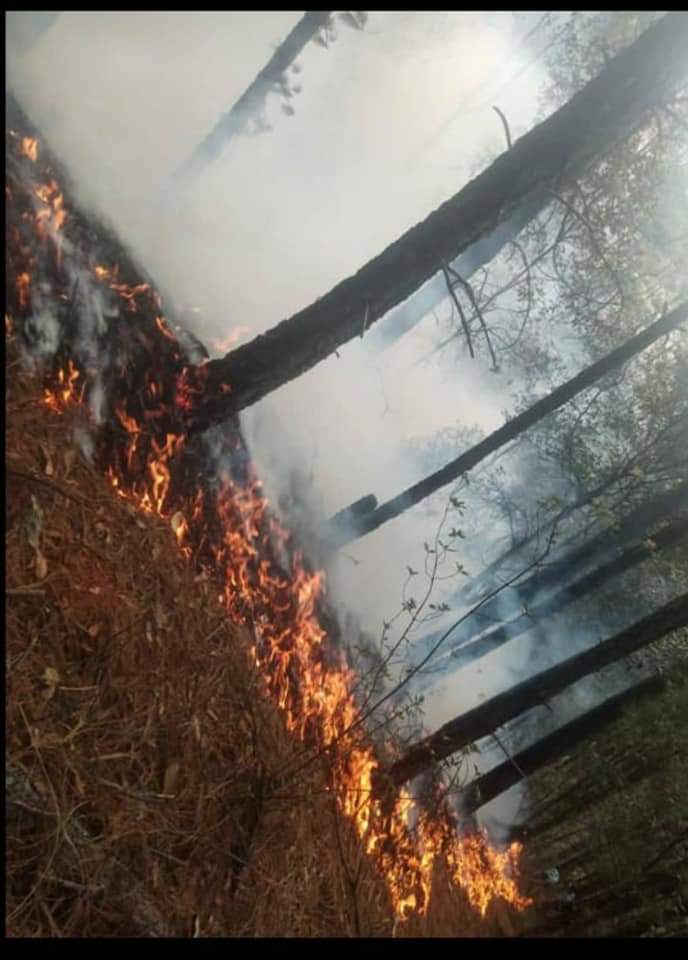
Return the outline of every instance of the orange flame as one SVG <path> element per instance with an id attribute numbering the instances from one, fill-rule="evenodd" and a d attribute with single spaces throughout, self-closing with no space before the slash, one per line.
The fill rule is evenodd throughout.
<path id="1" fill-rule="evenodd" d="M 16 282 L 19 304 L 21 308 L 27 308 L 30 300 L 30 287 L 31 279 L 28 272 L 22 272 L 17 275 Z"/>
<path id="2" fill-rule="evenodd" d="M 46 405 L 56 412 L 61 414 L 67 406 L 82 403 L 85 389 L 85 383 L 77 390 L 77 382 L 81 376 L 80 371 L 69 358 L 67 368 L 60 369 L 57 375 L 57 383 L 54 389 L 45 389 L 44 394 L 44 401 Z"/>
<path id="3" fill-rule="evenodd" d="M 36 163 L 38 159 L 38 141 L 36 138 L 28 137 L 23 137 L 21 143 L 21 153 L 25 156 L 29 158 L 32 162 Z"/>
<path id="4" fill-rule="evenodd" d="M 253 656 L 274 699 L 284 714 L 286 725 L 301 740 L 329 750 L 332 761 L 333 787 L 341 813 L 350 820 L 368 855 L 373 858 L 386 881 L 394 911 L 399 919 L 426 914 L 431 899 L 434 868 L 441 858 L 455 886 L 462 889 L 471 905 L 483 916 L 496 896 L 523 910 L 530 902 L 519 893 L 516 880 L 520 845 L 514 844 L 503 853 L 492 848 L 484 834 L 459 835 L 447 807 L 419 813 L 413 826 L 414 802 L 407 788 L 401 788 L 387 812 L 372 787 L 379 760 L 372 745 L 352 731 L 360 715 L 354 692 L 356 678 L 341 652 L 329 648 L 317 608 L 325 587 L 324 574 L 306 570 L 299 554 L 294 552 L 286 576 L 275 567 L 265 549 L 270 539 L 287 545 L 291 534 L 270 516 L 260 481 L 254 476 L 241 487 L 223 477 L 211 495 L 198 488 L 192 501 L 180 509 L 171 493 L 175 465 L 185 444 L 184 436 L 166 431 L 164 442 L 158 441 L 148 428 L 165 410 L 147 409 L 140 423 L 124 409 L 114 411 L 126 435 L 127 474 L 108 466 L 107 477 L 117 495 L 135 503 L 141 510 L 168 519 L 180 549 L 191 558 L 190 531 L 203 537 L 205 508 L 211 507 L 221 526 L 221 541 L 214 549 L 215 564 L 223 582 L 221 599 L 232 621 L 253 625 L 255 637 Z M 137 311 L 136 298 L 147 293 L 157 308 L 155 320 L 160 336 L 175 340 L 160 311 L 160 299 L 146 282 L 131 286 L 117 282 L 118 269 L 97 265 L 93 273 L 126 300 L 129 312 Z M 44 402 L 57 413 L 84 399 L 85 383 L 79 388 L 80 372 L 71 360 L 58 372 L 54 388 L 45 391 Z M 37 226 L 61 254 L 56 234 L 65 220 L 63 197 L 54 180 L 34 191 L 49 213 L 38 211 Z M 177 378 L 175 404 L 183 412 L 192 411 L 196 396 L 202 393 L 208 374 L 208 366 L 185 367 Z M 17 274 L 19 300 L 28 303 L 29 274 Z M 162 389 L 151 375 L 147 380 L 147 395 L 160 403 Z M 134 481 L 128 480 L 137 450 L 145 467 Z"/>
<path id="5" fill-rule="evenodd" d="M 232 330 L 223 338 L 214 338 L 209 340 L 210 346 L 217 352 L 224 354 L 226 353 L 247 334 L 250 332 L 250 328 L 245 326 L 241 326 Z"/>

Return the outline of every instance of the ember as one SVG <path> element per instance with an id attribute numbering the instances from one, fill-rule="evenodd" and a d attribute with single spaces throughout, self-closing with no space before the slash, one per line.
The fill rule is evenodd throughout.
<path id="1" fill-rule="evenodd" d="M 37 268 L 41 283 L 51 282 L 54 297 L 65 301 L 62 341 L 45 389 L 44 402 L 58 414 L 74 403 L 88 407 L 93 391 L 105 381 L 111 416 L 97 434 L 97 458 L 118 496 L 168 521 L 186 558 L 220 575 L 223 602 L 229 618 L 254 630 L 253 656 L 268 689 L 284 714 L 287 727 L 308 747 L 329 759 L 333 793 L 342 812 L 351 821 L 364 847 L 384 875 L 397 918 L 426 914 L 431 900 L 435 865 L 442 860 L 455 886 L 463 890 L 473 908 L 483 916 L 496 897 L 521 910 L 530 902 L 519 893 L 516 880 L 520 847 L 516 843 L 503 853 L 493 849 L 483 834 L 462 835 L 446 803 L 439 803 L 434 811 L 417 811 L 411 794 L 403 787 L 387 810 L 372 786 L 381 762 L 361 729 L 354 690 L 356 679 L 343 654 L 330 648 L 319 614 L 325 590 L 324 574 L 308 569 L 291 536 L 273 517 L 251 464 L 236 420 L 225 425 L 215 441 L 187 437 L 185 418 L 204 389 L 208 366 L 186 363 L 177 338 L 162 314 L 160 296 L 127 265 L 92 267 L 94 278 L 117 294 L 123 308 L 108 330 L 109 341 L 95 362 L 72 329 L 73 287 L 79 263 L 63 262 L 60 233 L 68 222 L 62 193 L 54 178 L 38 164 L 38 141 L 24 137 L 19 152 L 33 163 L 24 176 L 44 179 L 31 189 L 42 204 L 35 213 L 34 226 L 49 255 Z M 31 273 L 23 269 L 14 273 L 20 320 L 27 320 L 30 309 Z M 275 559 L 275 543 L 285 546 L 290 557 L 286 571 Z M 12 264 L 29 262 L 17 248 Z M 70 237 L 69 251 L 79 248 L 79 237 Z M 236 340 L 243 334 L 241 328 L 231 335 Z"/>

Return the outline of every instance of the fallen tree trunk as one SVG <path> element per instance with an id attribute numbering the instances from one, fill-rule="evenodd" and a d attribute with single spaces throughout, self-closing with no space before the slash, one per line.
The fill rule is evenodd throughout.
<path id="1" fill-rule="evenodd" d="M 498 796 L 526 777 L 555 761 L 580 742 L 595 734 L 618 718 L 628 703 L 662 691 L 667 683 L 662 675 L 654 674 L 602 702 L 511 757 L 471 782 L 461 796 L 462 809 L 467 813 L 472 813 Z"/>
<path id="2" fill-rule="evenodd" d="M 558 187 L 583 173 L 588 164 L 613 144 L 633 134 L 656 104 L 680 85 L 688 69 L 684 51 L 688 46 L 688 13 L 680 12 L 665 16 L 616 57 L 570 101 L 499 156 L 491 166 L 419 224 L 320 299 L 262 335 L 207 365 L 205 390 L 193 414 L 192 427 L 199 431 L 254 403 L 272 391 L 305 372 L 354 337 L 362 335 L 366 329 L 409 296 L 450 261 L 513 215 L 514 211 L 537 192 Z"/>
<path id="3" fill-rule="evenodd" d="M 465 280 L 469 280 L 478 270 L 491 262 L 533 220 L 539 215 L 552 200 L 551 193 L 538 193 L 530 200 L 517 208 L 512 217 L 487 236 L 480 239 L 449 265 L 449 268 Z M 404 335 L 409 332 L 428 314 L 446 300 L 448 293 L 445 278 L 440 274 L 427 283 L 405 302 L 385 316 L 384 320 L 371 334 L 369 346 L 381 351 L 391 347 Z"/>
<path id="4" fill-rule="evenodd" d="M 434 733 L 412 747 L 381 776 L 381 780 L 400 786 L 452 754 L 485 736 L 526 711 L 540 704 L 582 678 L 659 639 L 672 631 L 688 624 L 688 593 L 684 593 L 645 618 L 611 637 L 577 654 L 496 696 L 447 723 Z"/>
<path id="5" fill-rule="evenodd" d="M 500 427 L 486 438 L 440 469 L 360 518 L 354 518 L 346 531 L 339 529 L 333 530 L 332 545 L 337 548 L 370 532 L 461 476 L 506 444 L 559 408 L 607 374 L 615 370 L 661 337 L 674 330 L 688 319 L 688 302 L 682 304 L 595 363 L 591 365 Z"/>

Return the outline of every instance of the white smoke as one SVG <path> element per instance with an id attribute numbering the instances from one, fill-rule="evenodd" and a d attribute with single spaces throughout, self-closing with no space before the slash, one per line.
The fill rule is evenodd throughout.
<path id="1" fill-rule="evenodd" d="M 268 103 L 269 133 L 234 140 L 185 196 L 171 195 L 171 175 L 246 87 L 302 14 L 291 12 L 251 13 L 65 12 L 28 52 L 9 51 L 12 87 L 69 169 L 78 198 L 111 224 L 159 284 L 167 302 L 188 306 L 183 320 L 209 348 L 241 327 L 243 341 L 265 330 L 328 291 L 464 185 L 479 157 L 498 155 L 506 146 L 493 102 L 508 116 L 513 140 L 533 125 L 543 67 L 519 41 L 532 24 L 505 13 L 371 13 L 365 32 L 344 30 L 328 50 L 310 44 L 299 58 L 303 88 L 290 118 Z M 428 318 L 384 355 L 369 350 L 365 335 L 243 414 L 243 427 L 270 499 L 311 536 L 328 516 L 369 492 L 383 501 L 419 479 L 423 472 L 409 453 L 410 441 L 458 422 L 488 432 L 500 424 L 512 390 L 507 374 L 494 376 L 487 360 L 440 353 L 418 365 L 437 340 L 433 318 Z M 422 569 L 425 542 L 433 539 L 437 520 L 423 503 L 337 554 L 327 567 L 330 596 L 343 615 L 354 612 L 364 630 L 378 635 L 382 622 L 398 611 L 407 565 Z M 505 661 L 496 654 L 428 698 L 428 724 L 434 726 L 505 684 Z M 457 558 L 474 573 L 494 529 L 465 544 Z M 54 328 L 46 317 L 44 336 L 51 346 Z M 448 489 L 432 500 L 435 507 L 451 493 Z M 303 488 L 294 506 L 293 485 Z"/>

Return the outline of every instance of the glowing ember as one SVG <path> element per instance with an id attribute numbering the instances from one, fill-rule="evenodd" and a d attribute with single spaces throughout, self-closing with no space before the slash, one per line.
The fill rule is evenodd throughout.
<path id="1" fill-rule="evenodd" d="M 21 151 L 23 155 L 29 158 L 32 162 L 36 163 L 38 159 L 38 141 L 36 138 L 24 137 L 21 142 Z"/>
<path id="2" fill-rule="evenodd" d="M 83 401 L 85 389 L 85 381 L 78 390 L 77 383 L 81 375 L 78 369 L 70 358 L 66 369 L 59 369 L 55 388 L 44 390 L 44 401 L 49 408 L 58 413 L 62 413 L 65 408 Z"/>
<path id="3" fill-rule="evenodd" d="M 163 335 L 169 339 L 176 342 L 177 338 L 172 332 L 167 325 L 163 317 L 161 316 L 156 316 L 155 321 L 158 328 Z"/>
<path id="4" fill-rule="evenodd" d="M 20 307 L 24 309 L 29 306 L 30 298 L 30 285 L 31 279 L 28 272 L 23 272 L 17 275 L 16 282 L 18 298 Z"/>
<path id="5" fill-rule="evenodd" d="M 208 340 L 210 345 L 217 353 L 225 354 L 245 336 L 250 332 L 250 327 L 240 326 L 231 331 L 223 338 L 216 338 Z"/>

